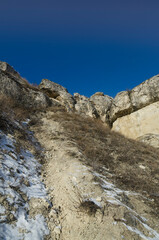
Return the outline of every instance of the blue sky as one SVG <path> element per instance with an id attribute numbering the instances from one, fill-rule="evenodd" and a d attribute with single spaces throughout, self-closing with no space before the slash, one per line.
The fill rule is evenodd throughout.
<path id="1" fill-rule="evenodd" d="M 47 78 L 64 86 L 72 93 L 77 92 L 84 95 L 89 96 L 98 91 L 101 91 L 113 97 L 120 91 L 130 89 L 139 84 L 148 78 L 159 73 L 159 1 L 152 0 L 148 1 L 136 0 L 132 1 L 126 0 L 96 0 L 89 1 L 77 0 L 47 0 L 43 1 L 39 0 L 26 1 L 14 0 L 6 0 L 0 3 L 0 60 L 8 62 L 11 65 L 24 77 L 30 82 L 39 84 L 42 78 Z"/>

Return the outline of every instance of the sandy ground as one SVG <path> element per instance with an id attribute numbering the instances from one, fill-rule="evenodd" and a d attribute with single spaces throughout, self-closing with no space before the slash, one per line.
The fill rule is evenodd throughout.
<path id="1" fill-rule="evenodd" d="M 52 112 L 48 113 L 42 120 L 43 124 L 40 126 L 34 126 L 33 128 L 36 137 L 44 149 L 44 155 L 43 176 L 44 182 L 49 193 L 50 198 L 53 205 L 49 212 L 48 219 L 48 226 L 50 230 L 50 237 L 47 239 L 75 240 L 110 239 L 112 240 L 127 239 L 159 239 L 159 235 L 156 231 L 158 227 L 154 219 L 152 219 L 149 213 L 150 209 L 144 203 L 144 199 L 136 193 L 128 192 L 122 190 L 115 187 L 106 177 L 92 171 L 92 169 L 84 164 L 85 160 L 84 157 L 74 143 L 65 136 L 63 129 L 58 122 L 53 121 L 51 117 Z M 149 225 L 154 226 L 153 230 Z"/>

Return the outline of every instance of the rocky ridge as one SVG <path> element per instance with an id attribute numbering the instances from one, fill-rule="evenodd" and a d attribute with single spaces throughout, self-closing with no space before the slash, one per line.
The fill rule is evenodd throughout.
<path id="1" fill-rule="evenodd" d="M 0 239 L 47 239 L 64 240 L 103 239 L 110 240 L 129 239 L 140 240 L 144 239 L 153 240 L 159 239 L 159 224 L 158 214 L 159 210 L 158 199 L 159 195 L 158 150 L 159 145 L 158 104 L 159 79 L 158 75 L 144 82 L 132 90 L 119 93 L 114 99 L 100 92 L 96 93 L 88 98 L 77 93 L 73 96 L 63 87 L 44 78 L 39 86 L 32 86 L 24 79 L 7 63 L 0 62 L 0 105 L 1 109 L 0 120 Z M 134 138 L 144 143 L 138 143 L 113 132 L 111 128 L 131 138 Z"/>
<path id="2" fill-rule="evenodd" d="M 136 139 L 147 134 L 159 134 L 159 131 L 156 120 L 158 118 L 159 86 L 159 74 L 145 81 L 131 90 L 118 93 L 114 99 L 111 97 L 101 92 L 97 92 L 89 98 L 76 93 L 72 96 L 64 87 L 47 79 L 43 79 L 39 86 L 36 87 L 31 85 L 14 70 L 11 66 L 4 62 L 0 62 L 0 81 L 1 85 L 0 92 L 14 99 L 19 103 L 29 108 L 46 108 L 50 106 L 64 106 L 68 112 L 77 112 L 77 113 L 100 119 L 114 130 L 119 132 L 128 137 Z M 152 116 L 151 120 L 149 119 L 150 111 Z M 146 122 L 144 123 L 143 118 Z"/>

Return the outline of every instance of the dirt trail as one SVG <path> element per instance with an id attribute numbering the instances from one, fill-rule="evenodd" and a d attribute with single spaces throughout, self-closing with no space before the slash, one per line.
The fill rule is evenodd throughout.
<path id="1" fill-rule="evenodd" d="M 53 205 L 49 212 L 48 219 L 48 226 L 50 230 L 50 235 L 49 239 L 72 240 L 98 240 L 103 239 L 108 240 L 133 239 L 137 240 L 144 239 L 159 239 L 159 234 L 156 232 L 158 228 L 156 220 L 151 218 L 150 210 L 140 195 L 130 192 L 123 191 L 117 188 L 109 181 L 108 181 L 106 176 L 111 174 L 106 170 L 105 176 L 99 174 L 92 171 L 92 169 L 84 164 L 85 160 L 84 157 L 75 144 L 75 143 L 66 137 L 63 129 L 58 122 L 52 121 L 51 115 L 55 113 L 47 112 L 46 116 L 42 118 L 42 124 L 32 127 L 36 137 L 44 149 L 44 153 L 43 178 L 51 200 Z"/>

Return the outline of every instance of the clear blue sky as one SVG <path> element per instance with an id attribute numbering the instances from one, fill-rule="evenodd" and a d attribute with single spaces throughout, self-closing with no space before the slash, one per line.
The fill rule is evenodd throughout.
<path id="1" fill-rule="evenodd" d="M 77 92 L 84 95 L 89 96 L 97 91 L 101 91 L 111 96 L 115 96 L 117 92 L 132 88 L 148 78 L 159 73 L 159 1 L 157 0 L 101 0 L 42 0 L 6 0 L 0 2 L 0 60 L 8 62 L 11 65 L 24 77 L 30 82 L 39 84 L 42 78 L 47 78 L 64 86 L 72 93 Z"/>

